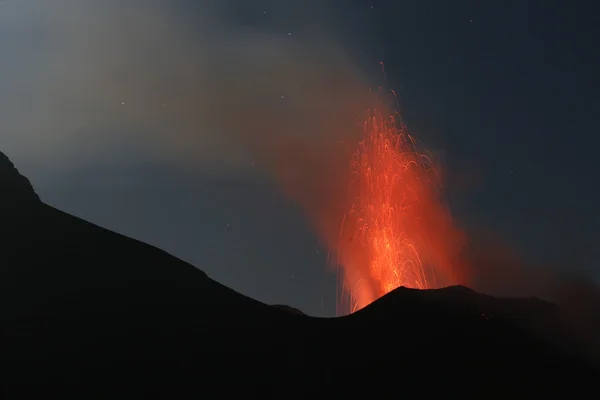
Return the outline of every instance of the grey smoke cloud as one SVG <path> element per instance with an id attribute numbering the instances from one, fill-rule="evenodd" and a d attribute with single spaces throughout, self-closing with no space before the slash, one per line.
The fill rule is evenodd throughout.
<path id="1" fill-rule="evenodd" d="M 274 1 L 265 6 L 266 18 L 273 18 L 271 24 L 243 24 L 235 18 L 236 7 L 243 3 L 206 1 L 194 6 L 193 13 L 186 2 L 151 0 L 7 0 L 0 5 L 0 147 L 29 173 L 56 168 L 62 171 L 84 166 L 128 162 L 142 158 L 182 164 L 204 171 L 242 171 L 256 158 L 279 163 L 281 147 L 311 154 L 311 159 L 319 158 L 319 149 L 344 140 L 354 129 L 354 117 L 360 113 L 356 94 L 364 90 L 362 78 L 329 30 L 327 17 L 321 15 L 316 2 L 305 2 L 290 14 L 273 17 L 278 11 Z M 288 25 L 296 29 L 288 35 L 285 29 Z"/>

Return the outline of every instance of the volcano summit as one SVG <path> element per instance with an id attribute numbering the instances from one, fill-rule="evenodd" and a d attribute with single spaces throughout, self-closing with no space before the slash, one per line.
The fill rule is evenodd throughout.
<path id="1" fill-rule="evenodd" d="M 46 396 L 61 397 L 76 391 L 79 395 L 142 398 L 149 394 L 176 394 L 223 398 L 229 395 L 262 398 L 305 398 L 312 395 L 354 396 L 358 393 L 373 397 L 392 396 L 495 397 L 506 394 L 567 395 L 576 397 L 597 387 L 598 373 L 578 352 L 564 350 L 539 332 L 553 325 L 544 323 L 536 331 L 528 321 L 553 319 L 558 307 L 535 299 L 501 299 L 479 294 L 467 288 L 453 287 L 436 290 L 397 289 L 348 317 L 321 319 L 258 302 L 217 283 L 200 270 L 156 248 L 102 228 L 42 203 L 26 178 L 20 175 L 6 156 L 0 154 L 0 325 L 3 369 L 0 390 L 4 398 L 22 397 L 25 390 L 44 388 Z"/>

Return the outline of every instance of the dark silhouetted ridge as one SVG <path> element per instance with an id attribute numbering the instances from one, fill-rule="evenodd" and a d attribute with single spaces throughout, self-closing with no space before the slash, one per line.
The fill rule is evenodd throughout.
<path id="1" fill-rule="evenodd" d="M 295 315 L 306 315 L 305 313 L 298 309 L 287 305 L 283 305 L 275 304 L 276 305 L 272 305 L 272 307 L 288 312 Z"/>
<path id="2" fill-rule="evenodd" d="M 214 281 L 198 269 L 154 247 L 97 226 L 42 203 L 28 182 L 3 155 L 0 192 L 11 206 L 0 207 L 0 349 L 3 374 L 0 380 L 0 398 L 24 398 L 24 389 L 44 389 L 44 397 L 62 398 L 75 390 L 79 398 L 130 398 L 163 397 L 225 398 L 231 396 L 247 398 L 368 397 L 497 397 L 501 394 L 566 395 L 573 397 L 595 390 L 599 375 L 586 361 L 565 351 L 543 335 L 555 331 L 556 306 L 533 299 L 498 299 L 461 287 L 424 291 L 400 288 L 349 317 L 324 319 L 297 316 L 299 311 L 286 306 L 269 306 L 238 293 Z"/>
<path id="3" fill-rule="evenodd" d="M 0 205 L 3 202 L 38 202 L 41 200 L 34 190 L 30 182 L 27 178 L 20 174 L 8 157 L 4 153 L 0 152 Z"/>

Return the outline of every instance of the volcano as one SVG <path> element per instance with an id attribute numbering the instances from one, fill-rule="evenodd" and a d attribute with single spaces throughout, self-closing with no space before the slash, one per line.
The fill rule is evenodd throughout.
<path id="1" fill-rule="evenodd" d="M 551 337 L 561 336 L 560 307 L 537 299 L 506 299 L 490 297 L 459 286 L 433 290 L 398 288 L 350 316 L 326 319 L 310 317 L 288 307 L 263 304 L 223 286 L 198 269 L 154 247 L 91 224 L 43 203 L 27 179 L 0 153 L 0 331 L 2 335 L 0 392 L 4 398 L 23 397 L 27 391 L 43 389 L 45 397 L 62 397 L 75 392 L 81 396 L 144 398 L 149 395 L 223 398 L 232 395 L 261 398 L 304 398 L 311 395 L 359 396 L 431 396 L 496 397 L 502 394 L 544 394 L 576 396 L 594 390 L 600 374 L 576 348 L 567 348 Z"/>

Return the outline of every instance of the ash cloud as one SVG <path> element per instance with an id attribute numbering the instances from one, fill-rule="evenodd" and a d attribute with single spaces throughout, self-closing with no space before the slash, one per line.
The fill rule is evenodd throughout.
<path id="1" fill-rule="evenodd" d="M 562 263 L 541 264 L 532 262 L 506 240 L 491 232 L 469 232 L 470 243 L 465 249 L 461 274 L 464 279 L 461 283 L 480 292 L 497 296 L 516 297 L 537 297 L 558 304 L 561 308 L 562 321 L 584 352 L 585 356 L 590 358 L 593 363 L 600 367 L 600 287 L 589 274 L 575 262 L 566 265 Z"/>
<path id="2" fill-rule="evenodd" d="M 354 121 L 348 115 L 360 115 L 356 94 L 364 90 L 363 79 L 336 39 L 326 5 L 317 1 L 292 2 L 284 7 L 267 0 L 262 7 L 245 7 L 242 1 L 205 1 L 195 2 L 152 0 L 53 0 L 7 0 L 0 5 L 0 146 L 34 178 L 54 170 L 61 173 L 83 167 L 133 163 L 145 159 L 180 165 L 201 173 L 238 173 L 247 171 L 252 162 L 271 170 L 284 171 L 287 177 L 304 182 L 312 181 L 308 175 L 321 168 L 332 145 L 346 140 L 355 130 Z"/>

